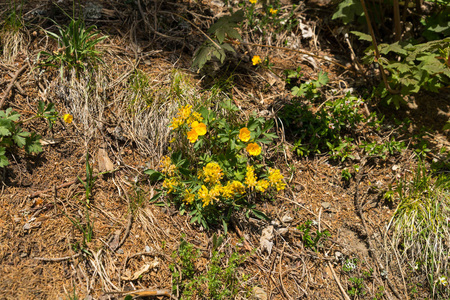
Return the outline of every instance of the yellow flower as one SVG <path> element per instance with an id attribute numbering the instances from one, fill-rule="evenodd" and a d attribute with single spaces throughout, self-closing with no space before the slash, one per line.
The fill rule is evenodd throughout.
<path id="1" fill-rule="evenodd" d="M 179 118 L 174 118 L 170 126 L 171 127 L 174 129 L 178 128 L 180 126 L 185 122 Z"/>
<path id="2" fill-rule="evenodd" d="M 263 179 L 258 181 L 256 186 L 255 187 L 256 190 L 262 193 L 266 192 L 265 191 L 269 186 L 269 182 L 267 180 Z"/>
<path id="3" fill-rule="evenodd" d="M 250 3 L 255 4 L 257 3 L 257 0 L 249 0 Z"/>
<path id="4" fill-rule="evenodd" d="M 261 147 L 256 143 L 249 143 L 246 148 L 249 154 L 253 156 L 257 156 L 261 154 Z"/>
<path id="5" fill-rule="evenodd" d="M 241 182 L 234 180 L 231 184 L 231 188 L 232 188 L 234 193 L 243 194 L 245 193 L 245 187 Z"/>
<path id="6" fill-rule="evenodd" d="M 195 199 L 195 195 L 191 193 L 189 189 L 186 189 L 185 194 L 183 201 L 188 204 L 192 204 Z"/>
<path id="7" fill-rule="evenodd" d="M 199 199 L 201 199 L 203 203 L 203 207 L 208 205 L 212 203 L 215 200 L 217 200 L 217 198 L 220 194 L 220 192 L 221 186 L 219 185 L 214 186 L 209 192 L 207 188 L 203 184 L 198 193 Z"/>
<path id="8" fill-rule="evenodd" d="M 240 129 L 239 135 L 239 139 L 244 142 L 248 142 L 250 139 L 250 132 L 247 127 L 243 127 L 245 128 Z"/>
<path id="9" fill-rule="evenodd" d="M 271 186 L 273 186 L 279 191 L 284 189 L 286 185 L 283 181 L 284 176 L 283 178 L 279 169 L 275 169 L 269 168 L 269 174 L 268 178 Z"/>
<path id="10" fill-rule="evenodd" d="M 187 105 L 183 107 L 182 107 L 178 113 L 178 116 L 184 121 L 190 116 L 191 112 L 192 105 Z"/>
<path id="11" fill-rule="evenodd" d="M 254 57 L 253 55 L 252 61 L 253 65 L 256 65 L 261 63 L 262 61 L 260 57 L 261 56 L 256 55 Z"/>
<path id="12" fill-rule="evenodd" d="M 187 133 L 187 136 L 189 140 L 191 143 L 195 143 L 197 141 L 198 137 L 198 133 L 193 129 Z"/>
<path id="13" fill-rule="evenodd" d="M 269 12 L 272 14 L 275 14 L 279 11 L 272 8 L 270 8 Z"/>
<path id="14" fill-rule="evenodd" d="M 63 120 L 68 124 L 72 123 L 73 119 L 73 116 L 70 114 L 66 114 L 63 116 Z"/>
<path id="15" fill-rule="evenodd" d="M 216 183 L 220 181 L 224 175 L 221 168 L 220 167 L 216 162 L 209 162 L 203 169 L 203 175 L 205 178 L 204 182 Z"/>
<path id="16" fill-rule="evenodd" d="M 248 165 L 245 179 L 245 183 L 250 190 L 254 190 L 253 189 L 257 184 L 257 179 L 255 174 L 254 173 L 254 167 L 249 165 Z"/>
<path id="17" fill-rule="evenodd" d="M 231 182 L 229 182 L 224 186 L 223 186 L 220 192 L 223 197 L 228 199 L 232 197 L 234 194 L 234 190 Z"/>
<path id="18" fill-rule="evenodd" d="M 192 112 L 191 116 L 188 118 L 186 122 L 189 124 L 193 123 L 195 121 L 201 122 L 203 119 L 203 118 L 200 113 L 196 112 Z"/>
<path id="19" fill-rule="evenodd" d="M 196 121 L 195 121 L 191 124 L 193 131 L 194 129 L 199 136 L 205 135 L 207 131 L 206 126 L 204 123 L 200 123 Z"/>
<path id="20" fill-rule="evenodd" d="M 178 186 L 178 182 L 176 178 L 166 178 L 163 183 L 163 187 L 166 188 L 168 193 L 169 193 L 173 192 L 175 187 Z"/>
<path id="21" fill-rule="evenodd" d="M 174 176 L 174 172 L 176 171 L 176 166 L 173 164 L 172 163 L 170 157 L 166 156 L 164 156 L 161 161 L 161 163 L 160 167 L 162 168 L 161 172 L 165 175 L 170 176 Z"/>

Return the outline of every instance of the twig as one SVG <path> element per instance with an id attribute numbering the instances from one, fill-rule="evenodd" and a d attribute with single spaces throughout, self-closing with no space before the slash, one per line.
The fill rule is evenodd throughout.
<path id="1" fill-rule="evenodd" d="M 130 212 L 130 215 L 128 221 L 127 227 L 125 232 L 124 235 L 121 240 L 117 246 L 114 250 L 118 249 L 122 246 L 129 234 L 132 226 L 133 216 Z"/>
<path id="2" fill-rule="evenodd" d="M 345 291 L 340 282 L 330 262 L 328 262 L 328 265 L 337 284 L 344 298 L 344 299 L 348 300 L 352 300 L 350 298 Z"/>
<path id="3" fill-rule="evenodd" d="M 15 82 L 21 73 L 26 70 L 27 67 L 28 69 L 28 64 L 26 64 L 23 66 L 18 70 L 17 70 L 7 88 L 1 100 L 0 101 L 0 108 L 1 110 L 3 106 L 5 101 L 7 98 L 9 93 L 14 85 Z"/>
<path id="4" fill-rule="evenodd" d="M 37 257 L 33 257 L 33 259 L 40 260 L 40 261 L 55 262 L 59 262 L 76 258 L 82 255 L 83 254 L 79 253 L 71 256 L 62 257 L 58 258 L 53 258 Z"/>
<path id="5" fill-rule="evenodd" d="M 285 248 L 286 242 L 285 242 L 283 246 L 282 252 L 281 252 L 279 260 L 279 278 L 282 290 L 286 298 L 291 299 L 292 299 L 288 292 L 286 290 L 284 286 L 284 284 L 282 278 L 282 259 Z"/>
<path id="6" fill-rule="evenodd" d="M 161 289 L 143 289 L 139 290 L 126 292 L 106 292 L 105 295 L 117 294 L 122 296 L 126 296 L 129 295 L 135 297 L 147 297 L 164 296 L 172 298 L 173 296 L 169 290 Z"/>

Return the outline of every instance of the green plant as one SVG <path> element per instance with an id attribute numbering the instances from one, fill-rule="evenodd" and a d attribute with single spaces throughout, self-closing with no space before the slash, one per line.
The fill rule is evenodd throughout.
<path id="1" fill-rule="evenodd" d="M 260 218 L 268 218 L 255 208 L 254 200 L 284 189 L 285 185 L 280 170 L 268 167 L 264 164 L 262 144 L 271 144 L 277 136 L 273 133 L 269 132 L 274 124 L 271 120 L 267 120 L 263 118 L 251 117 L 245 125 L 236 119 L 235 112 L 239 109 L 229 100 L 220 104 L 221 110 L 215 111 L 202 107 L 197 111 L 193 111 L 190 105 L 182 107 L 170 125 L 172 129 L 172 155 L 163 157 L 161 161 L 160 172 L 153 170 L 144 171 L 149 175 L 151 180 L 163 180 L 162 190 L 153 200 L 165 195 L 179 207 L 180 213 L 190 212 L 192 222 L 197 222 L 206 228 L 213 224 L 222 224 L 226 228 L 233 213 L 237 211 L 245 211 L 248 217 L 250 212 Z"/>
<path id="2" fill-rule="evenodd" d="M 67 26 L 63 27 L 57 25 L 59 34 L 48 31 L 45 32 L 53 39 L 57 41 L 59 50 L 51 52 L 41 51 L 38 56 L 38 61 L 40 56 L 44 56 L 46 57 L 42 65 L 47 66 L 55 67 L 60 69 L 61 77 L 63 77 L 64 71 L 65 68 L 85 71 L 87 65 L 91 65 L 98 62 L 102 63 L 101 52 L 95 49 L 96 45 L 107 38 L 107 36 L 99 36 L 99 33 L 94 26 L 87 27 L 82 19 L 75 20 L 71 18 L 71 22 Z"/>
<path id="3" fill-rule="evenodd" d="M 54 103 L 48 103 L 46 106 L 44 101 L 39 101 L 38 104 L 38 112 L 36 115 L 37 118 L 42 118 L 47 120 L 49 128 L 52 129 L 53 126 L 58 118 L 58 114 L 55 109 L 54 107 Z"/>
<path id="4" fill-rule="evenodd" d="M 448 268 L 450 248 L 447 242 L 450 238 L 449 224 L 450 216 L 450 177 L 444 173 L 438 176 L 432 176 L 423 165 L 419 165 L 411 181 L 404 181 L 398 191 L 398 197 L 400 201 L 396 209 L 387 229 L 392 232 L 394 249 L 398 250 L 403 261 L 413 267 L 416 273 L 426 276 L 428 282 L 428 286 L 434 297 L 448 298 L 450 294 L 443 279 L 449 277 Z"/>
<path id="5" fill-rule="evenodd" d="M 349 182 L 352 177 L 352 173 L 351 175 L 350 171 L 346 168 L 342 170 L 341 175 L 342 180 Z"/>
<path id="6" fill-rule="evenodd" d="M 312 221 L 308 220 L 303 224 L 297 226 L 297 228 L 302 234 L 301 239 L 303 243 L 303 244 L 306 248 L 310 248 L 315 251 L 318 251 L 318 249 L 321 245 L 320 242 L 325 237 L 327 237 L 332 236 L 331 235 L 328 230 L 325 230 L 321 232 L 317 229 L 314 234 L 311 231 L 313 225 Z"/>
<path id="7" fill-rule="evenodd" d="M 304 104 L 298 100 L 294 100 L 291 104 L 286 105 L 280 112 L 280 118 L 284 122 L 288 132 L 296 140 L 294 144 L 294 151 L 301 156 L 308 155 L 312 153 L 316 153 L 329 152 L 333 159 L 337 159 L 344 160 L 348 158 L 353 158 L 352 151 L 355 147 L 353 140 L 357 135 L 357 129 L 366 119 L 360 111 L 363 100 L 348 94 L 345 97 L 325 102 L 314 114 L 312 111 L 312 106 Z"/>
<path id="8" fill-rule="evenodd" d="M 292 95 L 298 97 L 305 97 L 310 100 L 313 100 L 321 98 L 321 95 L 318 89 L 326 85 L 329 81 L 329 79 L 327 74 L 328 73 L 320 71 L 318 75 L 318 79 L 316 80 L 311 80 L 301 84 L 298 86 L 294 86 L 292 89 Z M 290 73 L 290 76 L 294 76 L 292 75 L 296 73 Z"/>
<path id="9" fill-rule="evenodd" d="M 225 260 L 225 253 L 218 250 L 219 246 L 223 241 L 223 237 L 218 237 L 213 234 L 213 248 L 210 260 L 205 271 L 201 272 L 196 268 L 196 263 L 201 254 L 200 250 L 196 250 L 194 246 L 182 239 L 178 251 L 173 252 L 172 257 L 172 263 L 169 267 L 172 273 L 172 289 L 174 294 L 180 294 L 180 299 L 215 299 L 219 300 L 224 299 L 231 299 L 235 297 L 239 291 L 238 286 L 237 268 L 246 260 L 247 255 L 241 255 L 237 252 L 233 251 L 229 258 Z"/>
<path id="10" fill-rule="evenodd" d="M 379 157 L 385 160 L 388 155 L 393 155 L 396 153 L 400 153 L 407 148 L 404 142 L 400 142 L 395 140 L 392 136 L 390 139 L 384 142 L 380 142 L 374 141 L 372 142 L 364 141 L 360 144 L 360 148 L 362 148 L 367 155 L 371 157 Z"/>
<path id="11" fill-rule="evenodd" d="M 350 284 L 350 288 L 348 291 L 348 295 L 355 297 L 359 296 L 363 296 L 367 293 L 366 292 L 364 289 L 364 280 L 363 278 L 355 277 L 350 277 L 348 280 Z"/>
<path id="12" fill-rule="evenodd" d="M 19 1 L 14 0 L 10 0 L 9 9 L 9 11 L 5 12 L 6 16 L 0 24 L 2 25 L 4 30 L 10 30 L 16 32 L 22 28 L 24 27 L 23 22 L 23 10 L 24 2 L 23 0 Z M 20 1 L 20 4 L 16 3 Z"/>
<path id="13" fill-rule="evenodd" d="M 16 146 L 20 148 L 25 148 L 27 153 L 38 153 L 42 152 L 42 148 L 40 142 L 40 136 L 33 132 L 32 133 L 24 131 L 22 129 L 19 125 L 20 114 L 19 114 L 11 109 L 13 108 L 9 108 L 4 111 L 0 111 L 0 167 L 8 166 L 9 162 L 5 154 L 7 149 Z"/>

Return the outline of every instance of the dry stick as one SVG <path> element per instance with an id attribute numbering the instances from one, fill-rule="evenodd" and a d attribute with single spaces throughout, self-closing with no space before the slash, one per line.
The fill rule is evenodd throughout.
<path id="1" fill-rule="evenodd" d="M 0 101 L 0 108 L 1 110 L 3 106 L 5 101 L 7 98 L 9 93 L 14 85 L 15 82 L 19 76 L 19 75 L 29 66 L 26 64 L 23 66 L 18 70 L 17 70 L 7 88 L 1 100 Z"/>
<path id="2" fill-rule="evenodd" d="M 286 291 L 282 278 L 282 259 L 285 248 L 286 242 L 285 242 L 283 246 L 282 253 L 281 251 L 279 262 L 279 278 L 283 293 L 289 300 L 292 299 L 288 292 Z"/>
<path id="3" fill-rule="evenodd" d="M 366 157 L 361 158 L 361 165 L 360 170 L 357 175 L 355 179 L 355 188 L 354 201 L 355 205 L 366 235 L 369 246 L 368 250 L 372 257 L 376 262 L 381 269 L 385 269 L 378 259 L 378 257 L 375 251 L 375 247 L 373 247 L 372 241 L 369 234 L 362 210 L 361 204 L 359 200 L 359 185 L 361 181 L 364 171 L 365 165 L 367 161 Z M 389 286 L 395 295 L 398 299 L 402 299 L 399 293 L 387 276 L 386 275 L 386 280 Z"/>
<path id="4" fill-rule="evenodd" d="M 132 226 L 133 218 L 133 216 L 130 212 L 130 215 L 128 221 L 127 227 L 125 232 L 124 235 L 121 240 L 117 246 L 114 250 L 118 249 L 122 246 L 129 234 Z"/>
<path id="5" fill-rule="evenodd" d="M 371 22 L 366 5 L 364 0 L 360 0 L 361 4 L 363 8 L 366 19 L 367 24 L 372 38 L 372 43 L 374 47 L 376 60 L 377 62 L 380 58 L 380 55 L 378 47 L 376 40 L 374 31 L 372 27 Z M 386 74 L 385 74 L 383 66 L 378 62 L 379 67 L 383 82 L 384 83 L 386 88 L 390 93 L 395 94 L 400 94 L 400 90 L 392 90 L 392 89 L 387 81 Z"/>
<path id="6" fill-rule="evenodd" d="M 59 262 L 76 258 L 82 255 L 83 254 L 79 253 L 71 256 L 62 257 L 58 258 L 53 258 L 37 257 L 33 257 L 33 259 L 40 260 L 40 261 L 55 262 Z"/>
<path id="7" fill-rule="evenodd" d="M 345 300 L 351 300 L 345 291 L 340 282 L 330 262 L 328 262 L 328 265 L 331 270 L 333 276 L 343 296 Z"/>

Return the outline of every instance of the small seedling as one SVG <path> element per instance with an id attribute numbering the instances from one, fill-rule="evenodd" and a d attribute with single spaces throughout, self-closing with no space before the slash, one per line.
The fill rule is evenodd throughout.
<path id="1" fill-rule="evenodd" d="M 297 226 L 297 229 L 302 232 L 302 236 L 301 239 L 303 243 L 303 245 L 307 248 L 309 248 L 315 251 L 318 251 L 318 247 L 320 246 L 320 242 L 323 237 L 327 237 L 331 236 L 331 235 L 328 230 L 325 230 L 321 232 L 318 230 L 313 234 L 312 235 L 311 231 L 313 224 L 313 222 L 309 220 L 304 223 L 304 224 Z"/>

